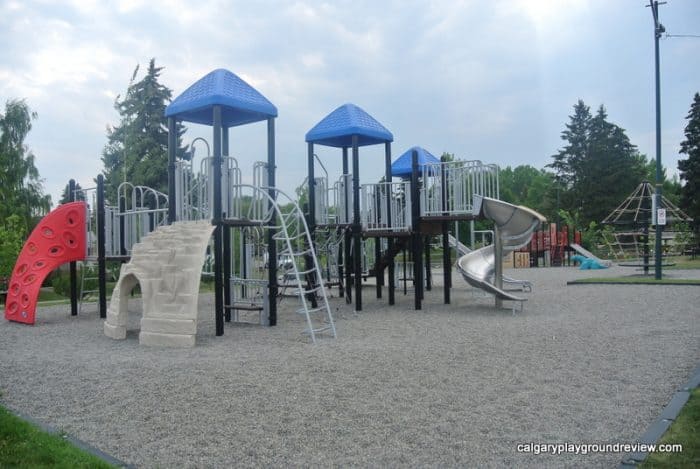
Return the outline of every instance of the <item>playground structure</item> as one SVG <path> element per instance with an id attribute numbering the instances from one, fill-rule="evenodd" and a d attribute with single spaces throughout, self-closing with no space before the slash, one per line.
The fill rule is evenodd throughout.
<path id="1" fill-rule="evenodd" d="M 559 225 L 555 223 L 549 223 L 547 226 L 544 222 L 539 230 L 533 231 L 531 241 L 514 252 L 528 253 L 528 262 L 530 267 L 551 266 L 562 266 L 571 264 L 570 256 L 575 252 L 588 256 L 593 255 L 581 252 L 581 232 L 567 225 Z"/>
<path id="2" fill-rule="evenodd" d="M 354 292 L 355 311 L 362 311 L 362 279 L 369 277 L 376 278 L 376 296 L 381 299 L 384 282 L 388 282 L 388 304 L 395 304 L 396 276 L 395 256 L 408 249 L 410 253 L 415 309 L 421 309 L 425 291 L 431 288 L 430 237 L 442 237 L 442 254 L 444 303 L 450 303 L 450 290 L 452 286 L 450 248 L 456 241 L 448 231 L 451 222 L 472 221 L 484 215 L 480 209 L 481 197 L 487 197 L 490 204 L 498 198 L 498 166 L 477 161 L 440 161 L 421 147 L 412 147 L 391 163 L 392 134 L 378 121 L 354 104 L 346 104 L 334 110 L 307 133 L 308 155 L 309 215 L 313 237 L 334 233 L 337 252 L 329 254 L 338 258 L 337 278 L 331 280 L 338 284 L 350 303 Z M 385 144 L 385 173 L 382 182 L 359 184 L 359 147 L 374 144 Z M 337 181 L 331 185 L 324 167 L 314 152 L 314 145 L 323 145 L 342 149 L 342 173 Z M 479 276 L 470 276 L 470 284 L 496 295 L 496 305 L 500 307 L 503 299 L 511 299 L 512 295 L 501 295 L 486 279 L 496 275 L 498 284 L 503 285 L 500 265 L 497 272 L 480 272 Z M 527 228 L 513 225 L 521 242 L 515 248 L 528 243 L 533 232 L 545 218 L 538 214 Z M 504 239 L 495 236 L 493 249 L 498 250 Z M 476 262 L 476 256 L 470 256 L 461 260 L 466 265 Z M 324 172 L 324 176 L 316 177 L 317 160 Z M 349 151 L 352 155 L 352 172 L 349 163 Z"/>
<path id="3" fill-rule="evenodd" d="M 647 181 L 643 181 L 623 202 L 604 219 L 602 223 L 613 227 L 613 233 L 604 240 L 611 254 L 619 261 L 632 259 L 644 268 L 645 273 L 648 273 L 652 253 L 650 239 L 653 232 L 650 228 L 656 225 L 656 217 L 659 209 L 663 210 L 665 218 L 662 222 L 665 226 L 662 236 L 664 255 L 669 254 L 675 250 L 674 241 L 679 223 L 691 223 L 693 219 L 662 195 L 660 208 L 654 205 L 654 187 Z"/>
<path id="4" fill-rule="evenodd" d="M 496 299 L 496 306 L 501 308 L 503 300 L 513 301 L 513 314 L 516 309 L 516 304 L 520 304 L 521 311 L 526 299 L 515 295 L 504 290 L 501 259 L 508 253 L 524 246 L 529 243 L 533 232 L 546 220 L 544 216 L 526 207 L 517 206 L 495 199 L 479 196 L 475 196 L 473 212 L 475 216 L 482 216 L 494 222 L 494 243 L 464 254 L 457 262 L 457 268 L 467 282 L 474 287 L 480 288 L 494 295 Z"/>
<path id="5" fill-rule="evenodd" d="M 440 161 L 421 147 L 413 147 L 391 164 L 391 133 L 355 104 L 342 105 L 307 132 L 309 203 L 306 214 L 293 199 L 275 187 L 275 119 L 278 111 L 267 99 L 231 72 L 218 68 L 193 84 L 168 106 L 168 194 L 126 182 L 117 187 L 118 203 L 112 204 L 105 199 L 104 177 L 98 175 L 96 187 L 77 192 L 71 180 L 69 193 L 75 202 L 62 205 L 43 219 L 22 250 L 10 284 L 5 317 L 9 320 L 33 324 L 39 286 L 49 272 L 64 262 L 71 262 L 71 315 L 77 315 L 77 260 L 97 263 L 99 296 L 98 309 L 107 336 L 117 339 L 126 338 L 128 294 L 139 284 L 143 307 L 140 342 L 152 345 L 194 345 L 200 275 L 204 273 L 214 277 L 214 309 L 216 336 L 224 334 L 224 322 L 243 321 L 257 315 L 256 323 L 273 326 L 277 323 L 277 303 L 283 292 L 298 296 L 301 307 L 296 311 L 306 317 L 306 332 L 314 343 L 319 334 L 337 335 L 325 287 L 336 285 L 350 303 L 354 292 L 356 311 L 362 310 L 362 279 L 375 276 L 378 299 L 388 278 L 389 305 L 394 303 L 397 276 L 394 259 L 399 252 L 410 252 L 416 309 L 420 309 L 425 289 L 431 289 L 429 238 L 442 236 L 445 304 L 450 302 L 451 270 L 449 223 L 486 216 L 482 211 L 482 196 L 490 204 L 498 202 L 498 166 L 477 161 Z M 244 184 L 240 162 L 229 154 L 229 128 L 261 121 L 267 123 L 267 161 L 253 162 L 252 184 Z M 177 159 L 177 123 L 184 122 L 212 126 L 212 146 L 199 162 Z M 359 146 L 384 143 L 385 149 L 385 181 L 359 185 Z M 315 165 L 322 162 L 313 152 L 314 144 L 342 148 L 343 173 L 331 186 L 328 176 L 315 177 Z M 107 307 L 106 271 L 109 260 L 122 263 L 118 282 Z M 499 253 L 502 242 L 511 250 L 513 230 L 505 227 L 506 238 L 495 237 L 493 251 Z M 495 294 L 498 307 L 507 298 L 487 286 L 479 287 Z M 65 245 L 59 249 L 50 242 L 56 234 Z M 514 233 L 527 241 L 534 227 L 526 232 Z M 503 274 L 496 268 L 494 285 L 498 285 Z M 352 150 L 352 173 L 349 169 L 349 154 Z M 323 252 L 323 269 L 317 251 Z"/>

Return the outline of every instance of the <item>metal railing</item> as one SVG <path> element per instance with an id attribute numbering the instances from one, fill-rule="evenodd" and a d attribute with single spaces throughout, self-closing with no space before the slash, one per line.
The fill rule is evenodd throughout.
<path id="1" fill-rule="evenodd" d="M 468 214 L 472 210 L 474 194 L 495 198 L 499 196 L 498 166 L 493 164 L 483 164 L 480 160 L 472 161 L 456 161 L 428 164 L 423 167 L 423 183 L 420 190 L 421 216 Z"/>
<path id="2" fill-rule="evenodd" d="M 364 231 L 410 231 L 412 221 L 410 195 L 410 182 L 406 181 L 398 182 L 385 182 L 373 184 L 366 184 L 361 186 L 362 207 L 361 212 L 361 221 Z"/>

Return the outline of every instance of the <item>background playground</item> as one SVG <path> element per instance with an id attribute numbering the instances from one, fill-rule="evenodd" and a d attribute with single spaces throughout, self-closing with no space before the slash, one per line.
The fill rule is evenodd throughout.
<path id="1" fill-rule="evenodd" d="M 550 224 L 546 231 L 533 232 L 546 219 L 538 214 L 508 238 L 498 234 L 510 220 L 497 221 L 493 231 L 476 229 L 476 219 L 489 213 L 487 200 L 500 198 L 499 166 L 442 155 L 440 161 L 421 147 L 413 147 L 391 163 L 391 132 L 355 104 L 341 105 L 306 134 L 308 177 L 301 187 L 299 203 L 275 187 L 274 121 L 278 110 L 267 99 L 235 75 L 220 68 L 203 77 L 172 102 L 164 112 L 168 119 L 168 195 L 153 188 L 122 182 L 116 190 L 117 205 L 106 200 L 103 175 L 97 177 L 97 188 L 84 190 L 71 183 L 67 189 L 68 199 L 89 202 L 44 218 L 26 244 L 14 271 L 6 311 L 7 318 L 32 323 L 40 286 L 49 273 L 64 261 L 71 261 L 70 287 L 73 314 L 78 314 L 78 302 L 92 289 L 83 273 L 79 287 L 75 260 L 96 261 L 100 317 L 107 317 L 107 261 L 125 262 L 137 252 L 145 235 L 170 222 L 194 220 L 212 220 L 214 240 L 200 248 L 206 270 L 214 279 L 216 335 L 222 335 L 224 321 L 239 320 L 242 312 L 256 311 L 260 324 L 275 325 L 277 296 L 289 286 L 299 295 L 310 335 L 328 329 L 335 333 L 325 288 L 337 285 L 349 303 L 354 298 L 356 311 L 362 310 L 362 280 L 374 276 L 379 299 L 386 281 L 389 304 L 393 304 L 397 279 L 414 283 L 415 308 L 420 310 L 425 288 L 430 289 L 432 240 L 441 239 L 445 304 L 450 302 L 452 246 L 474 265 L 488 259 L 485 266 L 475 270 L 458 261 L 459 271 L 469 283 L 496 294 L 498 306 L 503 298 L 522 303 L 524 299 L 502 291 L 502 268 L 500 243 L 515 252 L 505 264 L 517 267 L 570 264 L 572 251 L 592 256 L 582 245 L 582 233 L 566 225 Z M 200 266 L 180 261 L 191 254 L 169 253 L 169 263 L 157 272 L 134 271 L 128 288 L 113 295 L 113 302 L 140 286 L 147 305 L 165 302 L 164 288 L 170 291 L 169 313 L 179 314 L 182 302 L 190 304 L 186 329 L 192 342 Z M 600 234 L 609 252 L 616 256 L 643 255 L 649 264 L 649 228 L 654 222 L 649 183 L 643 183 L 603 221 L 615 227 Z M 253 163 L 252 184 L 246 184 L 238 160 L 229 155 L 229 128 L 267 120 L 267 161 Z M 385 172 L 380 182 L 359 184 L 359 147 L 377 144 L 385 146 Z M 213 127 L 213 155 L 207 141 L 197 137 L 184 154 L 179 143 L 184 121 Z M 313 145 L 342 148 L 343 173 L 332 181 Z M 493 248 L 480 248 L 478 257 L 459 240 L 459 225 L 466 223 L 471 246 L 476 248 L 476 237 L 489 238 Z M 663 199 L 669 222 L 681 227 L 692 220 L 667 199 Z M 163 241 L 148 249 L 146 266 L 164 257 L 174 241 Z M 196 166 L 194 145 L 197 139 L 206 144 L 207 154 Z M 672 236 L 667 246 L 686 250 L 682 236 Z M 322 326 L 314 326 L 310 314 L 323 311 Z M 143 276 L 159 278 L 152 290 Z M 174 291 L 176 284 L 188 284 L 187 293 Z M 588 248 L 599 249 L 589 235 Z M 395 258 L 403 253 L 398 271 Z M 161 279 L 167 269 L 170 280 Z M 125 321 L 126 310 L 117 315 Z M 190 280 L 181 278 L 186 269 Z M 586 229 L 594 231 L 593 220 Z"/>

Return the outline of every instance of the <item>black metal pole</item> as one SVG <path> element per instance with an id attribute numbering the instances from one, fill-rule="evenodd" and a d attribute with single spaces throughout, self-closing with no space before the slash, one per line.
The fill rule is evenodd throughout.
<path id="1" fill-rule="evenodd" d="M 395 305 L 395 256 L 391 255 L 388 261 L 388 299 L 389 305 Z M 388 183 L 392 183 L 391 160 L 391 142 L 385 142 L 385 179 Z M 387 199 L 387 219 L 392 220 L 391 201 L 392 203 L 391 197 L 392 195 L 390 186 L 387 191 L 389 191 Z M 387 253 L 394 253 L 394 239 L 390 236 L 387 241 Z"/>
<path id="2" fill-rule="evenodd" d="M 425 236 L 423 244 L 424 248 L 425 262 L 425 291 L 432 291 L 432 283 L 431 260 L 431 252 L 430 254 L 431 247 L 430 240 L 430 236 Z"/>
<path id="3" fill-rule="evenodd" d="M 384 277 L 384 269 L 382 265 L 381 241 L 381 237 L 374 238 L 375 269 L 376 285 L 376 295 L 377 299 L 382 299 L 382 289 Z"/>
<path id="4" fill-rule="evenodd" d="M 662 195 L 662 176 L 661 153 L 661 110 L 660 87 L 660 69 L 659 46 L 659 39 L 665 29 L 658 19 L 658 1 L 650 1 L 654 20 L 655 54 L 655 81 L 656 103 L 656 165 L 655 206 L 655 210 L 661 209 Z M 663 226 L 656 222 L 655 232 L 656 236 L 655 243 L 655 278 L 658 280 L 662 278 L 662 238 Z M 655 220 L 657 214 L 653 214 Z"/>
<path id="5" fill-rule="evenodd" d="M 99 301 L 99 314 L 100 318 L 106 318 L 107 313 L 106 294 L 106 256 L 105 209 L 104 186 L 104 176 L 101 174 L 97 176 L 97 187 L 96 191 L 97 201 L 97 243 L 98 265 L 98 279 Z"/>
<path id="6" fill-rule="evenodd" d="M 441 228 L 442 230 L 443 267 L 443 281 L 444 303 L 449 305 L 450 301 L 451 275 L 451 264 L 449 243 L 448 222 L 443 220 Z M 447 177 L 447 171 L 445 163 L 445 159 L 444 155 L 441 159 L 441 173 L 442 195 L 441 203 L 444 217 L 448 215 L 448 200 L 447 185 L 446 181 Z"/>
<path id="7" fill-rule="evenodd" d="M 223 301 L 224 305 L 231 305 L 231 266 L 232 260 L 231 237 L 232 232 L 231 227 L 227 225 L 222 225 L 223 249 Z M 229 131 L 228 127 L 222 127 L 222 156 L 230 156 L 229 149 Z M 231 309 L 224 307 L 224 319 L 227 323 L 231 321 Z M 232 182 L 229 177 L 225 179 L 229 182 L 229 187 L 224 188 L 223 193 L 226 194 L 226 199 L 228 203 L 228 196 L 231 190 L 230 186 Z M 225 212 L 222 208 L 222 219 L 231 215 L 231 208 L 227 202 L 227 208 Z"/>
<path id="8" fill-rule="evenodd" d="M 362 239 L 360 219 L 360 192 L 359 169 L 359 139 L 357 134 L 352 136 L 352 153 L 353 175 L 353 222 L 352 226 L 353 240 L 354 279 L 355 295 L 355 311 L 362 311 L 362 294 L 361 290 L 362 286 Z"/>
<path id="9" fill-rule="evenodd" d="M 352 303 L 352 289 L 353 287 L 351 282 L 352 276 L 351 258 L 350 254 L 351 250 L 351 232 L 344 228 L 344 234 L 343 249 L 345 257 L 344 261 L 345 267 L 345 293 L 346 303 L 348 304 Z M 348 178 L 344 176 L 343 183 L 344 194 L 342 195 L 344 199 L 344 218 L 342 221 L 345 225 L 351 221 L 350 212 L 350 204 L 348 182 Z M 343 160 L 343 176 L 349 175 L 348 148 L 344 146 L 342 150 Z"/>
<path id="10" fill-rule="evenodd" d="M 77 262 L 73 261 L 69 262 L 70 280 L 70 291 L 71 313 L 72 317 L 78 315 L 78 304 L 77 281 Z M 70 178 L 68 186 L 68 202 L 75 202 L 75 180 Z M 86 273 L 81 271 L 83 277 Z"/>
<path id="11" fill-rule="evenodd" d="M 308 149 L 307 159 L 308 169 L 308 194 L 309 198 L 308 205 L 306 212 L 308 215 L 306 221 L 310 232 L 311 244 L 315 246 L 316 215 L 315 211 L 316 205 L 316 190 L 314 163 L 313 143 L 309 142 L 307 147 Z M 323 278 L 316 278 L 315 272 L 306 274 L 307 290 L 315 289 L 319 282 L 323 282 Z M 312 255 L 304 255 L 305 269 L 307 272 L 312 270 L 314 266 Z M 317 297 L 316 293 L 312 293 L 307 296 L 313 308 L 317 308 Z M 312 246 L 306 246 L 307 249 Z"/>
<path id="12" fill-rule="evenodd" d="M 168 117 L 168 124 L 168 188 L 169 200 L 170 202 L 168 206 L 168 224 L 171 224 L 176 221 L 176 196 L 177 198 L 175 179 L 176 156 L 177 144 L 177 129 L 176 120 L 172 117 Z"/>
<path id="13" fill-rule="evenodd" d="M 412 205 L 412 256 L 414 264 L 414 305 L 416 310 L 422 310 L 423 286 L 422 246 L 422 237 L 420 231 L 420 211 L 418 167 L 418 155 L 415 149 L 412 153 L 411 195 Z"/>
<path id="14" fill-rule="evenodd" d="M 449 241 L 448 222 L 442 222 L 442 238 L 443 260 L 443 277 L 444 303 L 448 305 L 451 301 L 450 295 L 451 283 L 451 262 Z"/>
<path id="15" fill-rule="evenodd" d="M 278 221 L 274 211 L 270 221 L 270 227 L 267 231 L 268 259 L 268 297 L 269 325 L 274 327 L 277 323 L 277 296 L 278 292 L 277 277 L 277 250 L 274 227 Z M 275 186 L 276 182 L 275 177 L 276 172 L 275 149 L 275 123 L 274 118 L 268 118 L 267 122 L 268 172 L 268 184 L 270 188 L 268 194 L 272 200 L 276 200 Z M 268 206 L 269 210 L 273 208 L 273 201 Z"/>
<path id="16" fill-rule="evenodd" d="M 117 218 L 119 221 L 119 254 L 122 256 L 127 256 L 126 239 L 126 198 L 117 195 L 118 199 L 118 205 L 119 213 Z"/>
<path id="17" fill-rule="evenodd" d="M 215 285 L 214 289 L 215 309 L 215 324 L 216 336 L 224 335 L 223 272 L 223 267 L 224 261 L 222 237 L 223 233 L 222 218 L 222 192 L 221 188 L 222 170 L 222 143 L 221 139 L 222 129 L 222 110 L 220 104 L 213 106 L 213 167 L 213 217 L 212 222 L 214 226 L 214 275 Z"/>
<path id="18" fill-rule="evenodd" d="M 315 230 L 316 221 L 315 214 L 315 208 L 316 202 L 314 156 L 313 150 L 314 144 L 309 141 L 307 148 L 308 149 L 307 156 L 308 182 L 308 214 L 309 216 L 307 222 L 312 237 Z"/>

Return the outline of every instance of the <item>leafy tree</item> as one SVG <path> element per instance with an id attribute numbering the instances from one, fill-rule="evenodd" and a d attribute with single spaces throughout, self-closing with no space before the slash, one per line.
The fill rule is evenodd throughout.
<path id="1" fill-rule="evenodd" d="M 685 129 L 685 134 L 686 138 L 681 144 L 680 152 L 688 156 L 687 159 L 678 160 L 678 168 L 680 173 L 680 177 L 684 182 L 681 191 L 680 206 L 688 215 L 694 219 L 693 225 L 696 232 L 700 231 L 700 93 L 696 93 L 688 115 L 687 114 L 688 123 Z"/>
<path id="2" fill-rule="evenodd" d="M 662 188 L 663 196 L 675 205 L 679 204 L 681 189 L 681 185 L 677 175 L 674 174 L 671 179 L 667 179 L 667 172 L 665 167 L 662 167 Z M 656 177 L 656 162 L 654 158 L 649 158 L 645 155 L 640 155 L 643 159 L 645 167 L 645 179 L 655 185 Z"/>
<path id="3" fill-rule="evenodd" d="M 4 219 L 4 223 L 0 224 L 0 289 L 4 289 L 8 286 L 2 284 L 5 279 L 9 278 L 17 258 L 22 247 L 26 232 L 26 228 L 20 216 L 15 213 Z"/>
<path id="4" fill-rule="evenodd" d="M 574 114 L 561 137 L 568 144 L 553 156 L 554 162 L 547 166 L 556 170 L 556 182 L 561 185 L 560 209 L 579 212 L 581 221 L 586 226 L 592 221 L 600 221 L 623 200 L 642 180 L 645 174 L 645 160 L 638 152 L 636 146 L 632 144 L 622 128 L 608 121 L 604 106 L 600 106 L 595 116 L 591 115 L 590 110 L 580 99 L 574 107 Z"/>
<path id="5" fill-rule="evenodd" d="M 500 199 L 518 205 L 524 205 L 541 213 L 551 220 L 556 216 L 555 174 L 544 170 L 540 170 L 528 165 L 521 165 L 514 168 L 508 166 L 500 171 L 499 178 Z"/>
<path id="6" fill-rule="evenodd" d="M 28 231 L 33 225 L 34 219 L 45 214 L 51 208 L 51 198 L 43 193 L 42 181 L 35 165 L 35 158 L 32 152 L 25 146 L 24 141 L 31 128 L 31 121 L 37 117 L 36 113 L 31 111 L 23 100 L 11 100 L 6 102 L 5 113 L 0 115 L 0 224 L 7 224 L 8 217 L 12 215 L 18 215 L 20 225 L 24 231 Z"/>
<path id="7" fill-rule="evenodd" d="M 158 82 L 162 67 L 155 67 L 155 59 L 151 59 L 146 75 L 140 81 L 135 82 L 139 69 L 138 64 L 132 75 L 125 97 L 116 96 L 115 106 L 121 117 L 121 123 L 114 127 L 108 127 L 108 142 L 103 151 L 102 160 L 104 164 L 105 188 L 107 198 L 112 204 L 117 203 L 117 188 L 122 182 L 127 181 L 134 185 L 147 186 L 167 193 L 168 175 L 167 165 L 168 161 L 167 153 L 168 141 L 167 120 L 164 116 L 164 111 L 172 96 L 171 90 Z M 178 157 L 185 157 L 185 150 L 181 145 L 180 138 L 185 128 L 179 125 L 178 132 Z"/>

